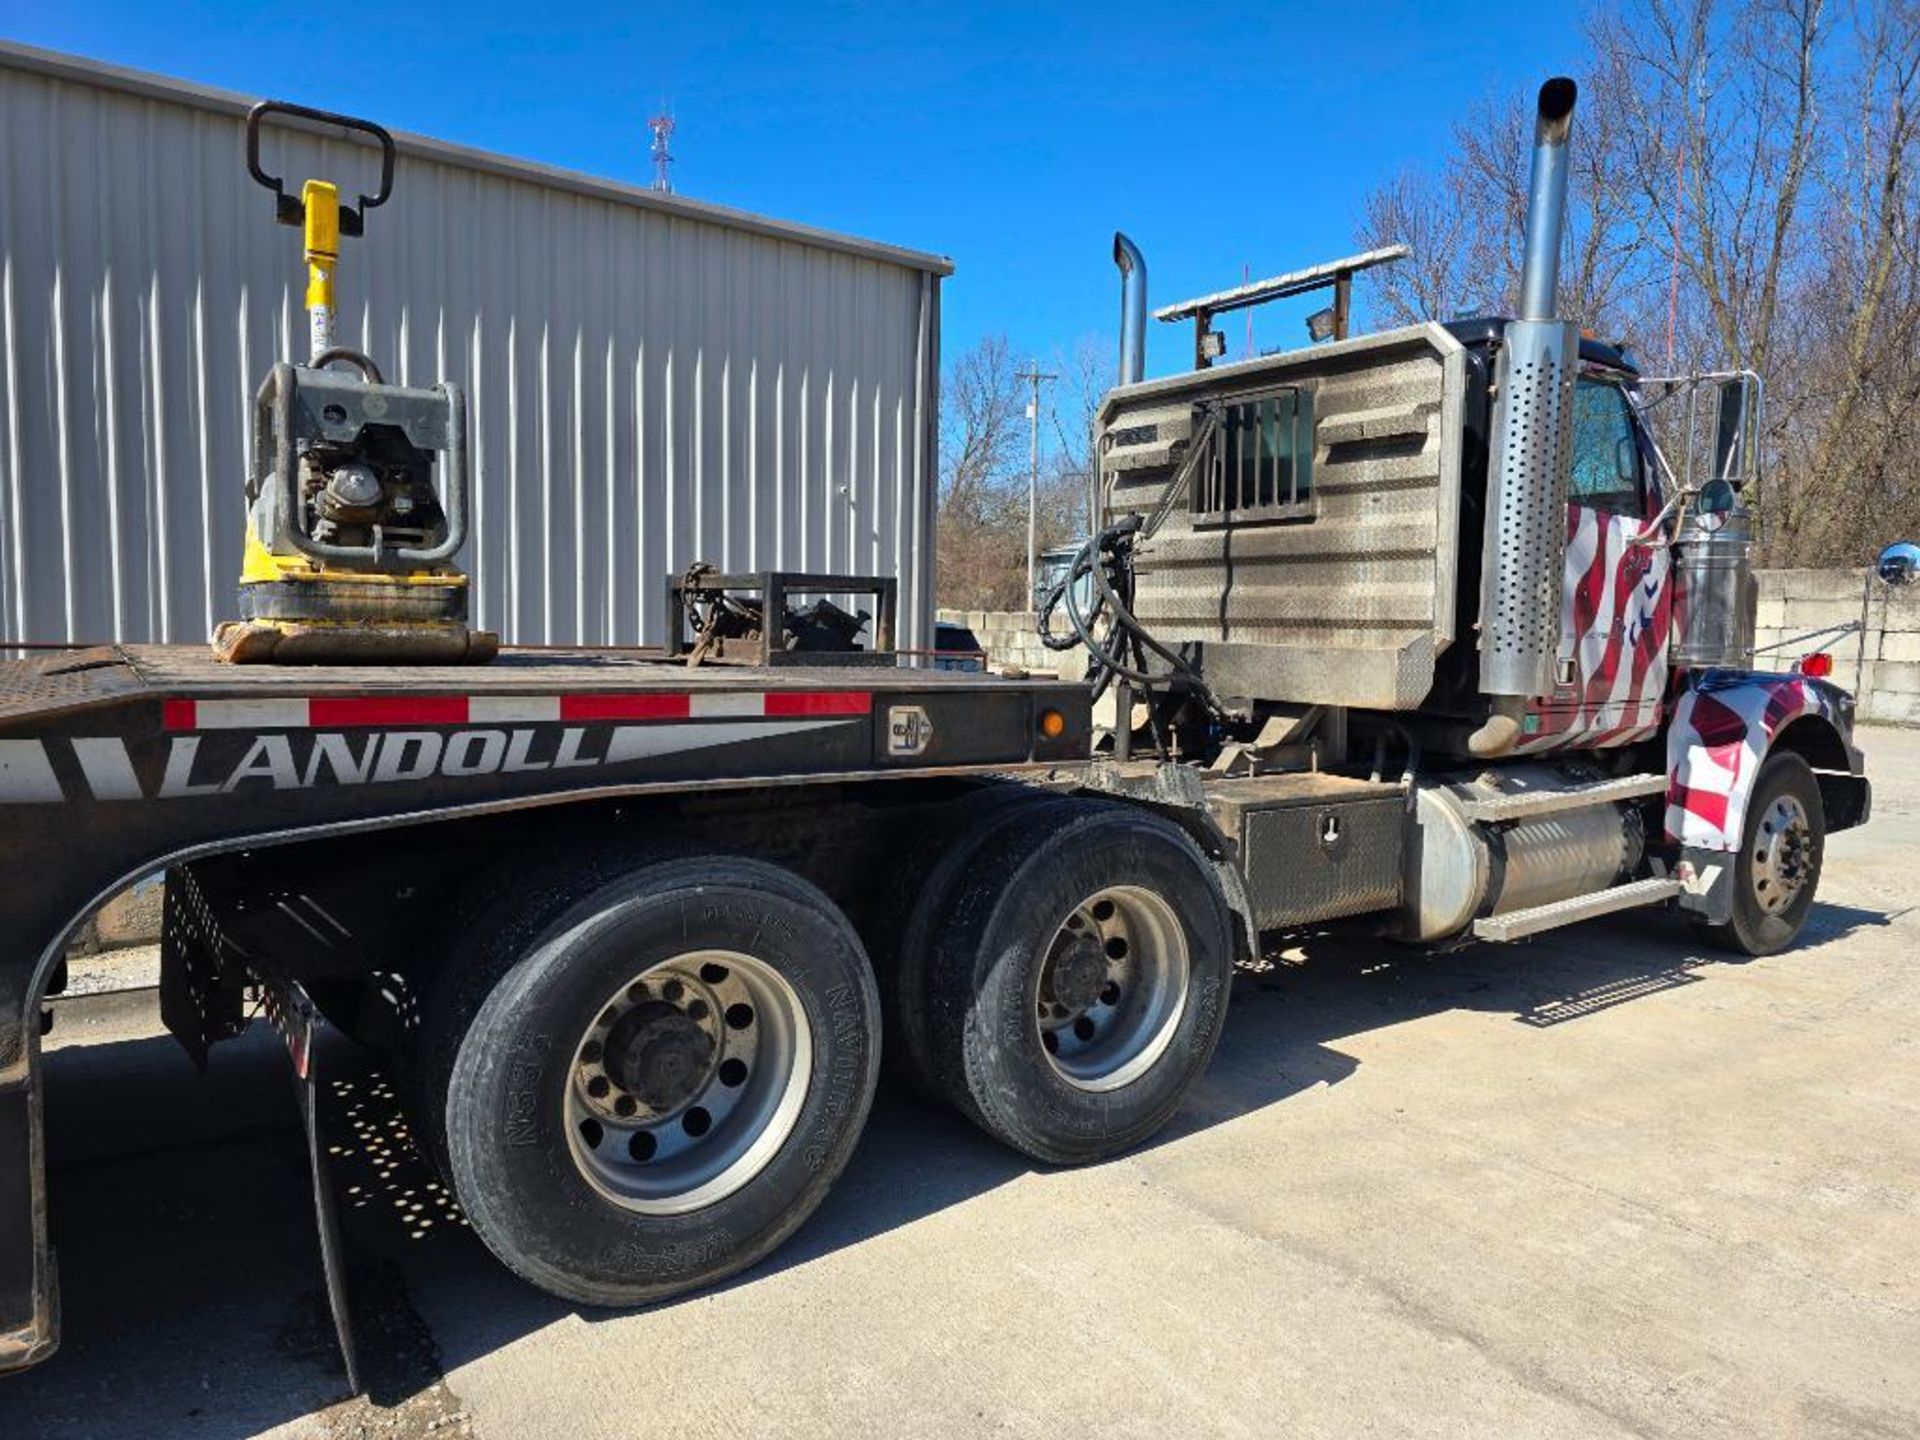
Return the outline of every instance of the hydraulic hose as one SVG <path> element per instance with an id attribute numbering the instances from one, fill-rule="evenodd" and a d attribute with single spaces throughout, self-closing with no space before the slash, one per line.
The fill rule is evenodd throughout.
<path id="1" fill-rule="evenodd" d="M 1131 514 L 1094 535 L 1079 549 L 1064 578 L 1050 589 L 1040 609 L 1037 631 L 1043 645 L 1062 652 L 1080 644 L 1088 651 L 1096 674 L 1094 693 L 1097 699 L 1115 679 L 1125 680 L 1148 691 L 1174 689 L 1193 695 L 1215 716 L 1225 713 L 1203 678 L 1184 657 L 1154 637 L 1131 611 L 1134 546 L 1147 524 L 1141 515 Z M 1064 609 L 1072 634 L 1054 634 L 1053 615 Z M 1083 610 L 1081 592 L 1083 580 L 1094 591 L 1092 607 Z M 1163 673 L 1146 667 L 1149 652 L 1170 667 Z M 1108 634 L 1102 638 L 1097 629 L 1104 620 Z"/>
<path id="2" fill-rule="evenodd" d="M 1182 463 L 1169 479 L 1148 517 L 1134 512 L 1090 537 L 1077 553 L 1064 579 L 1051 588 L 1038 610 L 1037 635 L 1048 649 L 1064 652 L 1077 644 L 1087 648 L 1097 672 L 1095 699 L 1117 678 L 1148 690 L 1176 688 L 1194 696 L 1218 719 L 1226 713 L 1199 672 L 1182 656 L 1152 636 L 1132 612 L 1134 550 L 1139 542 L 1150 539 L 1188 488 L 1193 474 L 1209 451 L 1224 412 L 1217 403 L 1203 403 Z M 1073 634 L 1056 636 L 1052 629 L 1052 614 L 1063 607 Z M 1083 612 L 1079 592 L 1084 579 L 1095 592 L 1091 612 Z M 1154 673 L 1145 668 L 1148 652 L 1167 663 L 1168 673 Z M 1107 621 L 1108 637 L 1103 641 L 1094 633 L 1101 620 Z"/>

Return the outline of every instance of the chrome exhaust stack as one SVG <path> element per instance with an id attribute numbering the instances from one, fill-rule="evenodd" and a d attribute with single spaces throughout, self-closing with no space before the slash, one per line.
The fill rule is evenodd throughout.
<path id="1" fill-rule="evenodd" d="M 1114 261 L 1122 276 L 1121 301 L 1120 346 L 1118 384 L 1125 386 L 1144 379 L 1144 360 L 1146 325 L 1147 271 L 1142 251 L 1123 233 L 1116 231 L 1113 244 Z"/>
<path id="2" fill-rule="evenodd" d="M 1468 742 L 1476 757 L 1503 754 L 1518 740 L 1526 698 L 1553 693 L 1560 632 L 1573 385 L 1578 363 L 1578 330 L 1557 314 L 1558 274 L 1564 234 L 1570 127 L 1578 87 L 1563 76 L 1548 81 L 1539 89 L 1518 315 L 1507 327 L 1496 369 L 1496 393 L 1487 481 L 1480 617 L 1480 689 L 1494 700 L 1494 713 Z"/>
<path id="3" fill-rule="evenodd" d="M 1558 275 L 1563 244 L 1571 120 L 1578 89 L 1573 79 L 1557 77 L 1543 84 L 1538 96 L 1534 147 L 1532 156 L 1518 319 L 1525 321 L 1550 321 L 1556 319 Z"/>

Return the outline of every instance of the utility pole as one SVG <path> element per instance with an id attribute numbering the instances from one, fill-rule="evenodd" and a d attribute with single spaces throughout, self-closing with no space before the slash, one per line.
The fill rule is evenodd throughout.
<path id="1" fill-rule="evenodd" d="M 1036 586 L 1037 580 L 1037 498 L 1039 463 L 1039 398 L 1041 382 L 1057 380 L 1058 374 L 1039 372 L 1037 360 L 1032 360 L 1028 371 L 1020 373 L 1016 378 L 1030 383 L 1030 397 L 1027 413 L 1030 423 L 1030 469 L 1027 548 L 1027 597 L 1029 610 L 1037 610 Z"/>

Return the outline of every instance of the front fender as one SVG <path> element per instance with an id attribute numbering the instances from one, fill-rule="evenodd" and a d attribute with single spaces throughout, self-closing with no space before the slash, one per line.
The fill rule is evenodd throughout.
<path id="1" fill-rule="evenodd" d="M 1668 786 L 1665 828 L 1668 841 L 1688 849 L 1728 852 L 1739 849 L 1749 799 L 1762 764 L 1782 731 L 1807 716 L 1831 731 L 1830 755 L 1845 758 L 1846 768 L 1857 776 L 1862 771 L 1862 760 L 1852 743 L 1852 700 L 1847 694 L 1825 681 L 1792 674 L 1713 670 L 1691 677 L 1669 724 L 1667 743 Z"/>

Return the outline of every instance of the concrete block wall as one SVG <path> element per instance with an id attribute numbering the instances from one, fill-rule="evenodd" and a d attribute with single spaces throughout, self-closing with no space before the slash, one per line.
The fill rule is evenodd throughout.
<path id="1" fill-rule="evenodd" d="M 1759 596 L 1756 618 L 1756 668 L 1787 669 L 1804 654 L 1823 650 L 1834 658 L 1834 681 L 1857 695 L 1859 716 L 1866 721 L 1895 724 L 1920 724 L 1920 588 L 1894 589 L 1879 581 L 1869 569 L 1844 570 L 1774 570 L 1757 572 Z M 1853 633 L 1799 640 L 1810 632 L 1863 622 L 1865 627 Z"/>
<path id="2" fill-rule="evenodd" d="M 1078 648 L 1063 652 L 1050 651 L 1039 641 L 1032 616 L 1026 612 L 941 610 L 936 613 L 940 621 L 964 625 L 974 633 L 987 653 L 989 668 L 995 671 L 1016 670 L 1035 675 L 1057 675 L 1062 679 L 1076 680 L 1084 677 L 1086 668 L 1084 653 Z"/>
<path id="3" fill-rule="evenodd" d="M 1833 680 L 1858 696 L 1860 718 L 1878 723 L 1920 724 L 1920 587 L 1895 591 L 1865 569 L 1801 569 L 1759 571 L 1755 668 L 1786 670 L 1806 653 L 1822 649 L 1834 657 Z M 1084 656 L 1077 650 L 1061 653 L 1046 651 L 1035 634 L 1027 613 L 941 610 L 938 618 L 970 627 L 988 652 L 990 667 L 1079 678 L 1085 673 Z M 1785 644 L 1809 633 L 1865 620 L 1865 630 Z"/>

